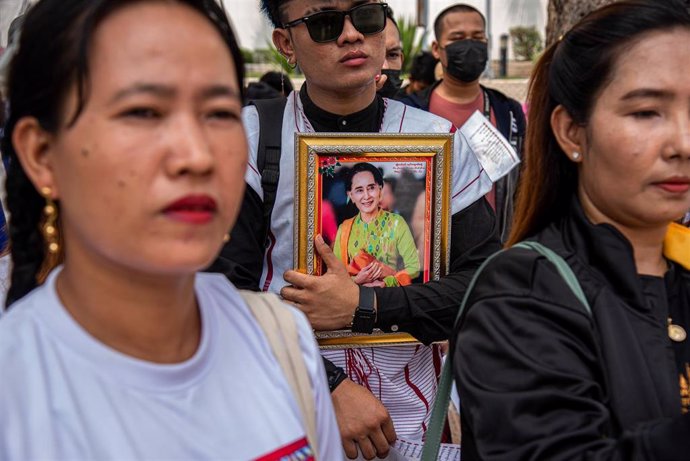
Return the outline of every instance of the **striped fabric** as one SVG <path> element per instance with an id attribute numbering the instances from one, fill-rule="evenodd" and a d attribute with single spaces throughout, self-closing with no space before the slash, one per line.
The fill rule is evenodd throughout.
<path id="1" fill-rule="evenodd" d="M 437 346 L 427 346 L 419 345 L 330 350 L 322 351 L 322 355 L 346 371 L 351 380 L 368 388 L 387 408 L 393 421 L 398 437 L 410 440 L 421 440 L 428 424 L 432 404 L 437 388 L 440 359 L 440 352 Z"/>

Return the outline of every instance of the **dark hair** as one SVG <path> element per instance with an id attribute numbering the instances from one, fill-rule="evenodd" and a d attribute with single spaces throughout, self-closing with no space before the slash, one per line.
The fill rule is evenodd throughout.
<path id="1" fill-rule="evenodd" d="M 268 84 L 264 82 L 250 82 L 245 90 L 246 104 L 249 104 L 253 101 L 258 100 L 279 98 L 283 96 L 280 92 Z"/>
<path id="2" fill-rule="evenodd" d="M 439 13 L 435 19 L 434 24 L 434 31 L 436 39 L 438 41 L 443 31 L 443 20 L 448 14 L 453 13 L 475 13 L 479 14 L 483 23 L 485 29 L 486 27 L 486 19 L 484 15 L 477 9 L 471 5 L 463 4 L 455 4 L 446 8 Z"/>
<path id="3" fill-rule="evenodd" d="M 294 89 L 291 81 L 288 75 L 282 72 L 270 71 L 265 73 L 260 77 L 259 81 L 264 83 L 276 90 L 284 96 L 289 95 Z"/>
<path id="4" fill-rule="evenodd" d="M 261 9 L 270 21 L 275 28 L 281 28 L 283 24 L 282 16 L 283 14 L 282 9 L 285 4 L 291 0 L 261 0 L 260 5 L 261 5 Z"/>
<path id="5" fill-rule="evenodd" d="M 390 176 L 384 178 L 384 183 L 389 185 L 392 191 L 394 194 L 397 186 L 397 178 L 392 176 Z"/>
<path id="6" fill-rule="evenodd" d="M 371 164 L 366 162 L 362 162 L 354 165 L 347 176 L 345 186 L 345 191 L 350 191 L 352 187 L 352 183 L 355 175 L 362 172 L 370 172 L 373 176 L 376 183 L 381 187 L 383 187 L 384 183 L 382 172 L 377 168 Z"/>
<path id="7" fill-rule="evenodd" d="M 659 2 L 655 0 L 628 0 L 610 4 L 587 15 L 560 40 L 549 47 L 539 60 L 533 73 L 528 92 L 529 109 L 523 169 L 518 189 L 512 230 L 507 245 L 511 245 L 539 231 L 565 214 L 572 196 L 577 190 L 578 178 L 576 165 L 568 159 L 558 144 L 551 128 L 550 120 L 552 112 L 560 104 L 577 124 L 586 125 L 598 97 L 611 78 L 617 59 L 633 41 L 652 31 L 667 30 L 678 27 L 690 29 L 690 15 L 685 6 L 678 0 Z"/>
<path id="8" fill-rule="evenodd" d="M 41 283 L 45 254 L 43 238 L 39 230 L 45 200 L 40 196 L 20 165 L 11 138 L 16 123 L 23 117 L 35 117 L 45 131 L 54 133 L 69 120 L 69 125 L 75 124 L 89 95 L 89 54 L 93 36 L 98 26 L 108 17 L 125 6 L 148 0 L 40 0 L 26 15 L 20 37 L 18 53 L 11 60 L 8 83 L 9 116 L 0 145 L 0 149 L 9 161 L 6 184 L 8 209 L 10 214 L 9 228 L 12 262 L 11 284 L 6 303 L 7 307 Z M 210 21 L 226 43 L 234 62 L 240 89 L 243 81 L 244 68 L 240 50 L 224 11 L 214 0 L 176 0 L 198 12 Z M 64 114 L 65 101 L 72 84 L 77 86 L 77 109 L 70 115 Z"/>
<path id="9" fill-rule="evenodd" d="M 400 32 L 398 24 L 394 16 L 394 14 L 393 9 L 389 6 L 388 5 L 385 9 L 386 16 L 394 25 L 398 31 L 399 35 L 401 33 Z"/>
<path id="10" fill-rule="evenodd" d="M 435 68 L 438 61 L 431 52 L 425 51 L 417 55 L 413 59 L 409 76 L 410 80 L 419 81 L 429 85 L 433 84 L 436 80 L 435 73 Z"/>

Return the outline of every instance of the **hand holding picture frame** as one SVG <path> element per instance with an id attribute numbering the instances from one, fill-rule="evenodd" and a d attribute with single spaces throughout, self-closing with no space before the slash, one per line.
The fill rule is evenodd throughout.
<path id="1" fill-rule="evenodd" d="M 450 187 L 453 134 L 405 134 L 371 133 L 362 134 L 296 133 L 295 138 L 295 225 L 294 258 L 298 271 L 312 275 L 321 275 L 326 269 L 314 248 L 314 238 L 320 234 L 344 263 L 353 281 L 361 285 L 377 287 L 392 287 L 437 280 L 448 271 L 449 257 Z M 320 347 L 356 347 L 417 342 L 412 336 L 404 333 L 385 333 L 376 329 L 372 335 L 353 333 L 349 330 L 316 332 Z"/>

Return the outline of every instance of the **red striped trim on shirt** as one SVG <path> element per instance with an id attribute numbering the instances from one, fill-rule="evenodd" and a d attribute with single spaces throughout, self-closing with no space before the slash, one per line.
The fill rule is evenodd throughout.
<path id="1" fill-rule="evenodd" d="M 251 163 L 248 162 L 247 164 L 250 169 L 258 176 L 261 177 L 261 176 L 257 169 L 253 167 Z"/>
<path id="2" fill-rule="evenodd" d="M 298 440 L 265 455 L 263 455 L 254 461 L 314 461 L 314 453 L 306 438 Z"/>
<path id="3" fill-rule="evenodd" d="M 434 368 L 437 381 L 440 377 L 442 370 L 443 361 L 441 348 L 440 344 L 432 344 L 431 347 L 432 347 L 433 357 Z"/>
<path id="4" fill-rule="evenodd" d="M 405 376 L 405 380 L 408 385 L 414 392 L 418 396 L 419 400 L 423 403 L 426 409 L 427 413 L 429 412 L 429 403 L 424 395 L 416 385 L 412 382 L 410 378 L 410 374 L 409 365 L 406 365 L 404 369 Z M 426 422 L 422 420 L 422 424 L 421 422 L 423 432 L 426 433 L 427 427 Z"/>
<path id="5" fill-rule="evenodd" d="M 438 385 L 432 348 L 424 346 L 395 346 L 390 347 L 332 350 L 322 351 L 323 355 L 338 366 L 345 368 L 349 376 L 356 383 L 361 384 L 365 377 L 370 389 L 384 404 L 394 422 L 396 432 L 400 437 L 416 440 L 421 439 L 430 417 L 430 402 L 432 402 Z M 406 380 L 405 366 L 409 375 Z M 421 392 L 423 399 L 418 396 Z"/>
<path id="6" fill-rule="evenodd" d="M 293 109 L 294 115 L 295 131 L 299 132 L 299 128 L 297 122 L 297 114 L 298 116 L 297 109 L 297 92 L 293 92 Z"/>
<path id="7" fill-rule="evenodd" d="M 481 173 L 485 170 L 482 168 L 477 176 L 471 181 L 468 184 L 452 197 L 452 199 L 454 199 L 464 192 L 471 186 L 480 179 L 481 175 Z"/>
<path id="8" fill-rule="evenodd" d="M 267 273 L 263 288 L 263 291 L 268 291 L 270 285 L 272 281 L 273 273 L 272 251 L 276 243 L 276 239 L 271 230 L 269 228 L 267 235 L 270 242 L 269 247 L 266 253 L 266 259 Z"/>
<path id="9" fill-rule="evenodd" d="M 406 113 L 407 105 L 404 105 L 403 111 L 403 115 L 402 113 L 399 129 L 399 133 L 402 132 L 403 123 L 405 118 Z"/>

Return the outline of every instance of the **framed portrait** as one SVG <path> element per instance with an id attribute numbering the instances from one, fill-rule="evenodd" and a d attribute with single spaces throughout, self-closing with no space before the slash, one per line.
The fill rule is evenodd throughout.
<path id="1" fill-rule="evenodd" d="M 377 287 L 393 287 L 436 280 L 448 271 L 449 257 L 450 189 L 451 185 L 453 134 L 411 134 L 365 133 L 361 134 L 297 133 L 295 137 L 295 223 L 294 258 L 298 271 L 312 275 L 321 275 L 327 269 L 313 246 L 314 239 L 319 233 L 347 268 L 349 274 L 356 284 Z M 412 336 L 404 333 L 385 333 L 377 329 L 370 335 L 343 330 L 315 332 L 321 348 L 387 345 L 416 342 Z"/>

